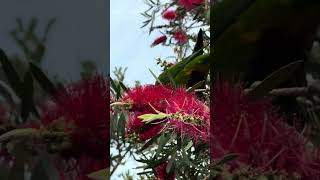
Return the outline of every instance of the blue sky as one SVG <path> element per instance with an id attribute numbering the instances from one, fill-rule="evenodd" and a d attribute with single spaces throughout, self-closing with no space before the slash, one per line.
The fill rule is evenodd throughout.
<path id="1" fill-rule="evenodd" d="M 148 69 L 149 67 L 155 74 L 159 75 L 161 69 L 156 63 L 155 59 L 159 57 L 165 58 L 173 54 L 172 50 L 169 48 L 158 46 L 151 48 L 150 45 L 157 36 L 159 36 L 159 33 L 148 34 L 148 28 L 140 28 L 145 18 L 140 13 L 144 12 L 147 8 L 143 0 L 111 0 L 111 19 L 110 26 L 111 30 L 110 39 L 111 52 L 110 56 L 111 62 L 111 74 L 115 67 L 128 67 L 125 82 L 130 85 L 134 85 L 134 80 L 139 80 L 143 84 L 155 83 L 155 79 L 150 73 Z"/>

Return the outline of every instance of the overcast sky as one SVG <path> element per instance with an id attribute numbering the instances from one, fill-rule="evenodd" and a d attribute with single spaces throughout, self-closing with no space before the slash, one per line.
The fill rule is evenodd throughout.
<path id="1" fill-rule="evenodd" d="M 19 52 L 16 45 L 12 39 L 8 34 L 15 26 L 15 18 L 20 17 L 26 20 L 32 17 L 37 17 L 40 21 L 40 30 L 50 18 L 57 18 L 57 22 L 49 36 L 47 47 L 48 51 L 44 60 L 43 65 L 44 70 L 48 72 L 52 75 L 57 74 L 67 80 L 75 80 L 79 78 L 80 66 L 80 61 L 86 59 L 92 59 L 98 66 L 98 70 L 106 75 L 109 70 L 108 63 L 109 57 L 108 52 L 109 34 L 108 19 L 109 9 L 105 0 L 26 0 L 2 0 L 0 8 L 0 46 L 9 56 Z"/>
<path id="2" fill-rule="evenodd" d="M 154 78 L 150 73 L 148 69 L 150 68 L 154 73 L 158 75 L 161 69 L 156 63 L 155 59 L 160 57 L 164 58 L 174 54 L 170 48 L 166 48 L 162 46 L 157 46 L 151 49 L 150 45 L 159 34 L 156 32 L 149 35 L 147 28 L 140 28 L 146 19 L 140 13 L 144 12 L 149 7 L 144 4 L 144 0 L 111 0 L 111 20 L 110 24 L 111 30 L 111 70 L 112 70 L 117 66 L 128 67 L 125 83 L 133 85 L 135 80 L 139 80 L 143 84 L 156 82 Z"/>
<path id="3" fill-rule="evenodd" d="M 141 29 L 142 22 L 146 19 L 140 13 L 144 11 L 147 7 L 142 0 L 110 0 L 111 7 L 109 12 L 107 6 L 107 1 L 103 0 L 94 0 L 90 1 L 84 0 L 30 0 L 26 1 L 16 0 L 2 0 L 0 8 L 0 46 L 9 56 L 20 52 L 15 43 L 9 35 L 9 31 L 16 27 L 15 18 L 22 17 L 26 21 L 33 17 L 37 17 L 40 21 L 40 25 L 38 30 L 42 30 L 46 22 L 51 18 L 57 18 L 57 21 L 49 36 L 47 45 L 48 49 L 42 65 L 44 70 L 51 75 L 57 74 L 67 80 L 75 80 L 79 78 L 80 66 L 80 61 L 86 59 L 91 59 L 97 63 L 99 71 L 107 74 L 108 70 L 108 60 L 111 60 L 111 74 L 115 66 L 128 67 L 125 83 L 133 85 L 135 80 L 139 80 L 143 83 L 153 83 L 154 79 L 147 68 L 149 68 L 157 74 L 160 74 L 160 69 L 155 62 L 155 58 L 162 57 L 166 57 L 172 54 L 171 49 L 160 47 L 150 48 L 153 39 L 160 34 L 154 33 L 150 37 L 146 29 Z M 110 23 L 110 30 L 108 26 L 108 12 L 111 16 Z M 112 46 L 108 48 L 108 43 Z M 109 42 L 109 34 L 111 38 Z M 107 52 L 109 48 L 110 54 Z"/>

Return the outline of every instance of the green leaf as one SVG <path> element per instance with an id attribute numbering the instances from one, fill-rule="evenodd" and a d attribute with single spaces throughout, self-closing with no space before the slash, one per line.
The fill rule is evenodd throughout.
<path id="1" fill-rule="evenodd" d="M 139 151 L 140 152 L 144 151 L 146 149 L 150 146 L 157 141 L 157 140 L 161 135 L 161 133 L 159 133 L 155 136 L 154 136 L 143 145 Z"/>
<path id="2" fill-rule="evenodd" d="M 192 141 L 188 141 L 190 142 L 186 145 L 188 146 L 185 146 L 184 151 L 188 151 L 193 145 L 193 142 Z"/>
<path id="3" fill-rule="evenodd" d="M 164 147 L 170 139 L 172 137 L 166 134 L 162 134 L 159 139 L 159 142 L 157 150 L 155 155 L 153 156 L 156 157 L 162 152 L 162 151 Z"/>
<path id="4" fill-rule="evenodd" d="M 160 120 L 165 118 L 168 117 L 168 114 L 162 113 L 158 113 L 160 114 L 146 114 L 138 116 L 139 119 L 142 119 L 143 122 L 148 123 L 149 123 L 156 120 Z"/>
<path id="5" fill-rule="evenodd" d="M 190 161 L 187 153 L 183 152 L 182 153 L 184 163 L 188 165 L 189 166 L 193 167 L 197 167 L 195 164 Z"/>
<path id="6" fill-rule="evenodd" d="M 152 75 L 156 80 L 156 82 L 162 85 L 163 84 L 161 80 L 153 73 L 151 69 L 149 69 L 149 70 Z"/>
<path id="7" fill-rule="evenodd" d="M 116 81 L 114 81 L 110 76 L 110 80 L 112 88 L 115 92 L 116 93 L 116 97 L 118 100 L 121 96 L 121 87 L 119 83 L 117 85 Z"/>
<path id="8" fill-rule="evenodd" d="M 118 120 L 118 127 L 117 125 L 118 134 L 117 132 L 118 136 L 122 136 L 121 137 L 124 143 L 125 141 L 125 137 L 126 139 L 125 134 L 126 118 L 125 114 L 126 113 L 122 112 Z"/>
<path id="9" fill-rule="evenodd" d="M 9 83 L 9 84 L 18 96 L 20 97 L 20 87 L 21 83 L 22 83 L 18 74 L 14 67 L 11 63 L 6 55 L 3 51 L 4 50 L 0 49 L 0 60 L 2 67 L 3 71 L 4 71 Z"/>
<path id="10" fill-rule="evenodd" d="M 236 159 L 237 157 L 238 159 L 238 155 L 236 154 L 230 154 L 225 156 L 222 158 L 222 159 L 214 163 L 213 166 L 219 166 L 224 164 L 228 162 Z"/>
<path id="11" fill-rule="evenodd" d="M 193 53 L 195 53 L 200 50 L 199 54 L 202 55 L 203 53 L 203 49 L 204 45 L 203 40 L 203 32 L 201 28 L 200 29 L 198 33 L 197 40 L 194 48 Z"/>
<path id="12" fill-rule="evenodd" d="M 21 92 L 22 106 L 21 115 L 24 120 L 26 120 L 28 117 L 30 112 L 32 112 L 36 115 L 39 116 L 39 114 L 35 106 L 34 101 L 34 95 L 33 78 L 31 72 L 26 72 L 22 86 L 22 90 L 24 90 Z"/>
<path id="13" fill-rule="evenodd" d="M 162 163 L 167 161 L 167 158 L 172 154 L 176 153 L 177 149 L 177 146 L 173 146 L 172 149 L 171 149 L 167 151 L 169 153 L 167 153 L 162 157 L 159 159 L 157 158 L 159 157 L 158 154 L 155 154 L 152 159 L 144 163 L 148 164 L 147 167 L 148 168 L 152 168 L 156 167 Z"/>
<path id="14" fill-rule="evenodd" d="M 87 175 L 88 177 L 94 180 L 106 180 L 110 178 L 110 174 L 109 169 L 101 169 L 101 170 L 91 173 Z"/>
<path id="15" fill-rule="evenodd" d="M 6 100 L 11 106 L 14 106 L 21 103 L 19 98 L 11 87 L 8 86 L 5 82 L 1 81 L 0 82 L 0 93 Z"/>
<path id="16" fill-rule="evenodd" d="M 208 24 L 210 24 L 210 10 L 207 10 L 205 13 L 205 19 Z"/>
<path id="17" fill-rule="evenodd" d="M 110 80 L 112 89 L 114 89 L 114 91 L 117 87 L 113 79 L 110 77 Z"/>
<path id="18" fill-rule="evenodd" d="M 302 68 L 303 64 L 303 61 L 296 61 L 294 62 L 289 64 L 285 66 L 274 72 L 267 77 L 257 86 L 249 92 L 248 96 L 253 97 L 258 97 L 267 95 L 272 89 L 276 88 L 282 83 L 286 81 L 300 68 Z"/>
<path id="19" fill-rule="evenodd" d="M 171 157 L 166 167 L 166 172 L 167 174 L 171 174 L 173 172 L 175 159 L 177 154 L 177 152 L 175 152 Z"/>
<path id="20" fill-rule="evenodd" d="M 151 163 L 150 162 L 150 160 L 144 159 L 136 159 L 136 161 L 147 164 Z"/>
<path id="21" fill-rule="evenodd" d="M 44 38 L 43 36 L 42 42 L 45 42 L 49 33 L 49 32 L 52 28 L 56 22 L 56 18 L 53 18 L 49 20 L 45 28 L 45 32 L 44 30 L 45 34 L 44 32 Z"/>
<path id="22" fill-rule="evenodd" d="M 128 88 L 120 81 L 119 83 L 121 87 L 124 91 L 128 91 Z"/>
<path id="23" fill-rule="evenodd" d="M 5 133 L 0 136 L 0 142 L 19 140 L 36 136 L 39 132 L 39 130 L 31 128 L 25 128 L 21 129 L 14 129 Z"/>
<path id="24" fill-rule="evenodd" d="M 28 29 L 27 30 L 27 34 L 33 34 L 35 30 L 36 26 L 37 28 L 38 23 L 38 19 L 34 17 L 32 17 L 29 23 Z"/>
<path id="25" fill-rule="evenodd" d="M 55 96 L 57 92 L 57 88 L 55 86 L 45 74 L 39 67 L 31 62 L 29 63 L 30 69 L 30 70 L 33 76 L 37 81 L 43 90 L 46 91 L 49 95 L 54 96 Z"/>

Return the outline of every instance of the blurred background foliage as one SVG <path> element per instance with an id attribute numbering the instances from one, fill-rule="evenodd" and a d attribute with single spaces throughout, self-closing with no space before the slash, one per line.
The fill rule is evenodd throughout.
<path id="1" fill-rule="evenodd" d="M 26 127 L 38 121 L 41 114 L 40 107 L 46 98 L 51 97 L 68 82 L 58 75 L 55 75 L 51 80 L 46 76 L 47 72 L 44 72 L 41 67 L 46 54 L 47 42 L 49 34 L 54 30 L 56 19 L 49 19 L 44 27 L 40 27 L 37 18 L 33 17 L 27 21 L 23 21 L 20 17 L 16 19 L 16 27 L 9 33 L 16 45 L 21 50 L 22 54 L 15 54 L 9 57 L 0 48 L 0 60 L 1 64 L 0 77 L 1 111 L 1 136 L 12 130 Z M 55 165 L 55 161 L 51 153 L 41 150 L 34 149 L 32 142 L 27 139 L 32 134 L 25 134 L 25 140 L 4 140 L 6 138 L 2 136 L 1 145 L 1 166 L 0 179 L 21 180 L 21 179 L 32 180 L 48 179 L 53 180 L 60 180 L 59 172 Z M 97 73 L 96 65 L 93 61 L 86 59 L 81 62 L 82 72 L 79 72 L 83 79 L 91 77 Z M 39 31 L 44 32 L 43 34 L 38 34 Z M 26 133 L 29 131 L 26 128 Z"/>

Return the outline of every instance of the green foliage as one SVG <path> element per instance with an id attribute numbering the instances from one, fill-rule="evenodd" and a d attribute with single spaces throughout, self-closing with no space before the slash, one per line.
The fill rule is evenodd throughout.
<path id="1" fill-rule="evenodd" d="M 182 86 L 191 87 L 195 85 L 197 83 L 201 81 L 206 80 L 206 78 L 208 74 L 210 66 L 210 61 L 211 59 L 209 54 L 202 54 L 204 53 L 203 49 L 206 47 L 204 45 L 203 32 L 201 28 L 198 33 L 197 41 L 196 42 L 193 53 L 191 55 L 165 70 L 162 74 L 161 73 L 157 79 L 158 84 L 159 83 L 170 84 L 176 86 Z"/>
<path id="2" fill-rule="evenodd" d="M 34 115 L 38 115 L 33 99 L 34 88 L 33 85 L 33 78 L 30 72 L 26 72 L 22 81 L 14 67 L 9 60 L 4 52 L 0 49 L 0 61 L 10 85 L 15 92 L 18 97 L 20 98 L 22 106 L 21 111 L 21 116 L 25 121 L 28 117 L 30 112 L 34 113 Z"/>
<path id="3" fill-rule="evenodd" d="M 7 56 L 1 48 L 0 50 L 0 60 L 2 67 L 3 71 L 4 71 L 9 83 L 9 84 L 12 88 L 17 94 L 20 94 L 20 89 L 19 89 L 21 84 L 22 84 L 21 80 L 17 72 L 14 67 L 9 60 Z"/>
<path id="4" fill-rule="evenodd" d="M 110 178 L 109 171 L 108 169 L 104 169 L 94 172 L 91 173 L 87 176 L 90 178 L 94 180 L 105 180 Z"/>
<path id="5" fill-rule="evenodd" d="M 54 96 L 57 92 L 57 88 L 55 86 L 49 79 L 41 69 L 36 65 L 31 62 L 29 64 L 30 70 L 33 76 L 37 81 L 42 89 L 47 93 L 52 96 Z"/>

